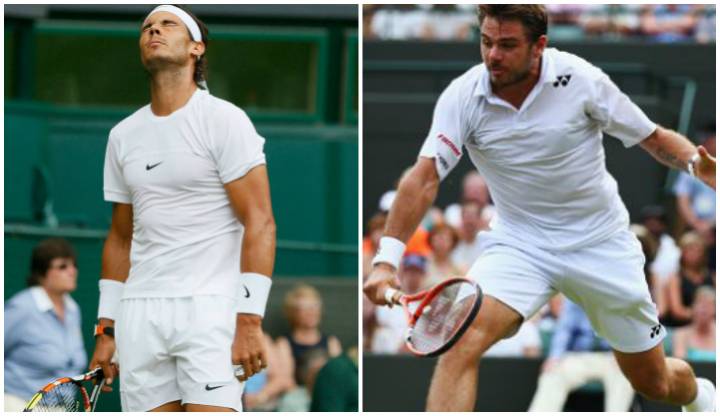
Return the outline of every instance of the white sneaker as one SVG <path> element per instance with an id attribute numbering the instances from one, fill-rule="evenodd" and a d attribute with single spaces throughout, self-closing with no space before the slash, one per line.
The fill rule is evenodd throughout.
<path id="1" fill-rule="evenodd" d="M 716 396 L 715 387 L 710 380 L 703 378 L 696 378 L 696 380 L 698 391 L 696 398 L 692 403 L 682 407 L 683 412 L 714 412 L 716 408 L 715 404 Z"/>

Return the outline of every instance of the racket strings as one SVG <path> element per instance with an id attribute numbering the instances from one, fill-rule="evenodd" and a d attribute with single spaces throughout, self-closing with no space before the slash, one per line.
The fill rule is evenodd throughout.
<path id="1" fill-rule="evenodd" d="M 44 393 L 41 399 L 33 408 L 32 412 L 76 412 L 84 410 L 83 403 L 83 396 L 80 387 L 72 383 L 63 383 Z"/>
<path id="2" fill-rule="evenodd" d="M 417 351 L 429 353 L 438 350 L 451 340 L 469 316 L 474 305 L 476 296 L 473 291 L 468 291 L 464 283 L 450 284 L 441 291 L 424 307 L 409 336 L 409 341 Z"/>

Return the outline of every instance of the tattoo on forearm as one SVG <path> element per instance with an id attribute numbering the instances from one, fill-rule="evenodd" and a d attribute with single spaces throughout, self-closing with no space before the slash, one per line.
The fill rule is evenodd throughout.
<path id="1" fill-rule="evenodd" d="M 685 168 L 683 162 L 676 156 L 668 152 L 661 148 L 656 149 L 656 155 L 660 160 L 669 165 L 673 167 L 681 170 Z"/>

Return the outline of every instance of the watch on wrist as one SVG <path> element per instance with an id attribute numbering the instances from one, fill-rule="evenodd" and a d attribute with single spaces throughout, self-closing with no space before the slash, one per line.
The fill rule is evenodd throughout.
<path id="1" fill-rule="evenodd" d="M 700 155 L 696 153 L 691 158 L 688 162 L 687 166 L 687 170 L 689 174 L 693 177 L 696 177 L 697 173 L 696 172 L 696 166 L 700 159 Z"/>
<path id="2" fill-rule="evenodd" d="M 114 337 L 114 327 L 110 326 L 105 326 L 100 324 L 96 324 L 94 328 L 94 336 L 96 337 L 100 335 L 107 335 L 113 337 Z"/>

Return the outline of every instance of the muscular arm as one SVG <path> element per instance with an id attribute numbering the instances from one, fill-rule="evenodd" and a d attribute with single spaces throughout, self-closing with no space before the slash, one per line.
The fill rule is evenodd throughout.
<path id="1" fill-rule="evenodd" d="M 256 273 L 270 278 L 273 272 L 276 243 L 276 229 L 271 205 L 269 184 L 266 166 L 261 165 L 254 168 L 241 178 L 225 184 L 227 195 L 236 215 L 245 228 L 242 244 L 241 273 Z M 242 365 L 245 374 L 239 380 L 244 381 L 267 366 L 267 355 L 261 327 L 262 317 L 256 314 L 246 313 L 238 313 L 236 317 L 236 329 L 232 349 L 232 363 Z"/>
<path id="2" fill-rule="evenodd" d="M 401 179 L 395 199 L 391 208 L 385 229 L 384 235 L 393 237 L 404 242 L 410 238 L 420 223 L 423 217 L 435 199 L 439 186 L 439 179 L 433 159 L 420 157 L 411 170 Z"/>
<path id="3" fill-rule="evenodd" d="M 130 253 L 133 234 L 133 209 L 131 204 L 113 203 L 111 226 L 103 247 L 101 274 L 101 279 L 115 280 L 124 283 L 128 278 L 130 267 Z M 110 385 L 117 372 L 117 367 L 110 362 L 115 351 L 115 341 L 113 337 L 105 335 L 96 336 L 96 345 L 91 359 L 89 368 L 102 367 L 106 378 L 107 386 L 103 387 L 103 391 L 111 391 Z M 99 324 L 107 327 L 114 326 L 114 321 L 106 318 L 99 318 Z"/>
<path id="4" fill-rule="evenodd" d="M 392 237 L 404 242 L 408 240 L 416 229 L 435 198 L 439 187 L 439 179 L 433 159 L 420 157 L 411 170 L 402 178 L 386 224 L 384 235 Z M 384 294 L 388 288 L 396 285 L 394 267 L 386 263 L 378 263 L 373 269 L 363 287 L 364 292 L 373 303 L 380 305 L 387 304 Z"/>
<path id="5" fill-rule="evenodd" d="M 263 164 L 254 168 L 241 178 L 226 184 L 225 188 L 234 211 L 238 218 L 245 228 L 242 245 L 241 272 L 252 272 L 261 274 L 268 277 L 272 275 L 275 257 L 276 239 L 276 228 L 271 205 L 269 184 L 266 168 Z"/>

